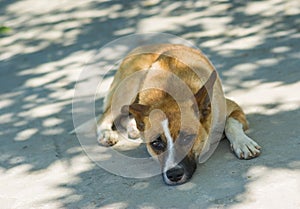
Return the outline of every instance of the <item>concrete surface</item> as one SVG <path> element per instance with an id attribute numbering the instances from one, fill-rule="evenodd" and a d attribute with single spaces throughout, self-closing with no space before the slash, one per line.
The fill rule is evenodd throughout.
<path id="1" fill-rule="evenodd" d="M 254 208 L 300 208 L 300 128 L 300 99 L 299 95 L 300 83 L 300 9 L 298 0 L 234 1 L 163 1 L 157 0 L 135 1 L 74 1 L 68 0 L 36 1 L 32 0 L 14 1 L 2 0 L 0 4 L 0 23 L 13 29 L 9 34 L 0 35 L 0 142 L 0 208 L 202 208 L 206 209 L 219 208 L 237 209 Z M 199 166 L 190 183 L 175 187 L 169 187 L 164 185 L 160 176 L 143 179 L 129 179 L 114 175 L 95 165 L 84 153 L 76 137 L 67 133 L 73 128 L 72 117 L 72 99 L 76 80 L 83 68 L 96 64 L 86 61 L 96 54 L 98 49 L 110 41 L 129 34 L 143 32 L 167 32 L 191 41 L 208 55 L 216 66 L 222 78 L 226 95 L 238 101 L 245 109 L 251 125 L 249 135 L 263 147 L 262 154 L 259 158 L 247 161 L 238 160 L 229 150 L 228 141 L 222 141 L 213 156 L 205 163 Z M 117 53 L 117 48 L 111 54 Z"/>

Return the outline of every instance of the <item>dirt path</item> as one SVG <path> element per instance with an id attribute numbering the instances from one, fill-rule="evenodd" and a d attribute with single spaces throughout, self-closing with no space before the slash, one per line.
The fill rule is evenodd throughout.
<path id="1" fill-rule="evenodd" d="M 8 33 L 0 35 L 0 166 L 0 208 L 199 208 L 203 209 L 222 208 L 234 209 L 257 208 L 300 208 L 300 136 L 300 99 L 299 95 L 300 81 L 300 10 L 298 0 L 240 1 L 173 1 L 148 0 L 144 1 L 78 1 L 64 0 L 42 1 L 25 0 L 21 1 L 0 1 L 0 24 L 12 29 Z M 201 164 L 190 182 L 176 187 L 169 187 L 164 185 L 160 176 L 143 179 L 135 179 L 125 178 L 111 174 L 95 164 L 86 156 L 76 136 L 67 134 L 73 129 L 72 110 L 72 101 L 76 81 L 83 69 L 100 67 L 98 73 L 101 77 L 105 72 L 105 63 L 99 63 L 97 56 L 100 48 L 109 42 L 129 34 L 145 32 L 163 32 L 173 34 L 190 41 L 203 50 L 210 58 L 217 68 L 223 81 L 225 91 L 227 96 L 236 100 L 244 107 L 251 125 L 249 135 L 263 147 L 262 154 L 259 158 L 248 161 L 240 161 L 230 152 L 228 141 L 222 141 L 213 156 L 206 163 Z M 125 50 L 123 45 L 107 51 L 107 61 L 119 56 L 120 51 Z M 104 92 L 100 92 L 96 111 L 100 113 Z M 80 76 L 81 81 L 96 78 L 93 74 Z M 102 83 L 106 88 L 112 74 Z M 87 102 L 84 98 L 89 90 L 82 95 L 82 105 Z M 136 40 L 136 46 L 143 43 Z M 138 154 L 144 154 L 142 147 Z"/>

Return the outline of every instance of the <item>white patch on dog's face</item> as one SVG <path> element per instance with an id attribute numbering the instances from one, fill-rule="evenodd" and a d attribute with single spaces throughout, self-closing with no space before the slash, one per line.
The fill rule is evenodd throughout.
<path id="1" fill-rule="evenodd" d="M 168 125 L 168 119 L 165 119 L 165 120 L 161 122 L 165 136 L 167 140 L 167 155 L 166 160 L 163 171 L 165 172 L 169 169 L 175 166 L 176 166 L 175 158 L 175 154 L 174 151 L 175 151 L 174 147 L 174 143 L 172 138 L 171 135 Z"/>

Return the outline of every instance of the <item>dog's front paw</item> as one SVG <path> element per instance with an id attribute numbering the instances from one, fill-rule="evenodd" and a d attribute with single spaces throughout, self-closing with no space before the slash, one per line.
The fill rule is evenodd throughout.
<path id="1" fill-rule="evenodd" d="M 98 133 L 97 140 L 100 145 L 106 146 L 108 146 L 106 147 L 115 145 L 118 141 L 118 137 L 119 137 L 117 132 L 112 130 L 108 130 L 108 129 L 106 130 L 102 130 L 98 131 Z"/>
<path id="2" fill-rule="evenodd" d="M 137 130 L 132 130 L 128 131 L 128 138 L 132 139 L 136 139 L 140 137 L 140 132 Z"/>
<path id="3" fill-rule="evenodd" d="M 261 149 L 261 148 L 255 141 L 250 138 L 246 136 L 242 137 L 244 138 L 235 141 L 231 144 L 231 148 L 234 152 L 238 158 L 243 159 L 251 159 L 256 157 L 260 155 Z"/>
<path id="4" fill-rule="evenodd" d="M 127 125 L 127 130 L 128 138 L 132 139 L 136 139 L 140 137 L 140 133 L 138 129 L 137 130 L 136 121 L 134 119 L 130 119 Z"/>

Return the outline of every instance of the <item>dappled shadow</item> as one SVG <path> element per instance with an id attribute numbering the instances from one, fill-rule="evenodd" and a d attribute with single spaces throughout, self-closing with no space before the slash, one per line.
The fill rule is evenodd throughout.
<path id="1" fill-rule="evenodd" d="M 1 127 L 0 170 L 6 179 L 27 176 L 37 177 L 46 182 L 41 176 L 54 172 L 63 179 L 51 180 L 50 194 L 45 194 L 36 204 L 45 204 L 53 201 L 53 207 L 68 207 L 74 208 L 104 206 L 121 207 L 175 207 L 208 208 L 214 206 L 228 207 L 242 203 L 250 188 L 266 172 L 289 170 L 299 172 L 299 111 L 300 101 L 296 93 L 299 89 L 300 72 L 298 68 L 299 64 L 299 22 L 300 14 L 296 1 L 195 1 L 161 1 L 157 0 L 139 1 L 80 2 L 64 1 L 4 1 L 0 1 L 1 20 L 14 31 L 0 38 L 0 81 L 1 85 L 0 118 Z M 126 179 L 110 174 L 87 161 L 75 136 L 68 135 L 68 131 L 72 130 L 72 101 L 76 79 L 84 68 L 99 68 L 99 73 L 86 75 L 79 83 L 98 76 L 104 76 L 107 63 L 114 58 L 120 56 L 119 49 L 112 49 L 101 64 L 96 55 L 105 44 L 121 36 L 142 32 L 165 32 L 174 34 L 191 41 L 208 55 L 220 73 L 227 95 L 239 101 L 249 115 L 249 120 L 252 125 L 249 134 L 263 146 L 263 153 L 259 158 L 249 161 L 238 161 L 229 151 L 227 142 L 223 141 L 211 159 L 199 167 L 191 183 L 177 187 L 164 186 L 160 176 L 142 180 Z M 105 92 L 101 93 L 97 101 L 96 112 L 100 112 Z M 251 178 L 254 168 L 264 168 L 257 178 Z M 30 191 L 28 193 L 25 205 L 30 203 Z M 105 76 L 109 79 L 114 75 L 111 71 Z M 142 40 L 136 40 L 136 45 L 144 44 Z M 37 186 L 36 191 L 42 193 L 45 189 L 39 190 Z M 79 163 L 83 168 L 77 169 Z M 11 188 L 16 184 L 9 183 Z M 130 49 L 122 46 L 125 51 Z M 80 102 L 85 102 L 83 96 Z M 69 173 L 64 176 L 63 171 Z"/>
<path id="2" fill-rule="evenodd" d="M 73 190 L 75 194 L 83 197 L 79 202 L 68 201 L 67 195 L 59 200 L 66 201 L 68 206 L 73 207 L 77 206 L 81 207 L 87 205 L 92 207 L 103 206 L 107 206 L 125 208 L 130 207 L 177 208 L 183 208 L 188 207 L 192 208 L 227 207 L 231 205 L 236 205 L 254 202 L 254 208 L 259 201 L 263 202 L 263 198 L 272 198 L 272 196 L 286 190 L 284 184 L 277 184 L 278 176 L 286 175 L 291 176 L 291 180 L 300 173 L 300 159 L 298 154 L 300 146 L 297 123 L 289 123 L 288 128 L 284 125 L 290 121 L 297 121 L 300 114 L 300 109 L 292 111 L 285 111 L 272 115 L 266 115 L 258 113 L 249 115 L 249 120 L 253 124 L 249 135 L 258 141 L 263 148 L 262 155 L 258 158 L 251 160 L 238 160 L 230 151 L 228 141 L 222 141 L 213 156 L 205 163 L 198 166 L 198 168 L 191 181 L 183 185 L 175 187 L 164 186 L 161 176 L 140 180 L 123 178 L 118 176 L 111 175 L 107 175 L 100 169 L 96 167 L 95 168 L 79 174 L 81 182 L 67 185 L 58 185 L 63 188 L 67 187 Z M 272 191 L 269 193 L 265 193 L 262 199 L 260 192 L 265 189 Z M 287 185 L 293 184 L 289 179 L 285 179 Z M 269 182 L 267 185 L 263 185 L 264 181 Z M 253 202 L 253 197 L 257 200 Z M 256 182 L 260 183 L 258 186 Z"/>

